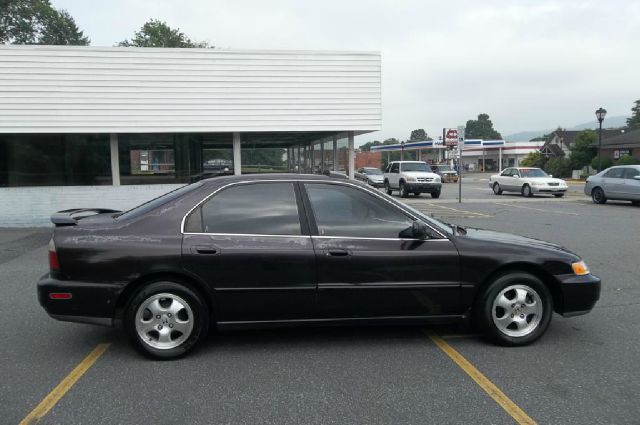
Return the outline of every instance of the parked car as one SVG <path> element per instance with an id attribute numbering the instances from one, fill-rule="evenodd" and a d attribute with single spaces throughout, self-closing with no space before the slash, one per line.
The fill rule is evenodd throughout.
<path id="1" fill-rule="evenodd" d="M 432 172 L 436 173 L 440 176 L 443 183 L 450 182 L 458 182 L 458 172 L 449 165 L 443 164 L 445 165 L 431 165 L 430 167 Z"/>
<path id="2" fill-rule="evenodd" d="M 388 164 L 384 174 L 384 186 L 387 194 L 391 195 L 393 190 L 398 190 L 401 197 L 406 198 L 412 193 L 417 196 L 423 193 L 430 193 L 432 198 L 439 198 L 441 193 L 441 178 L 437 174 L 433 173 L 427 164 L 421 161 L 395 161 Z"/>
<path id="3" fill-rule="evenodd" d="M 313 175 L 250 175 L 214 178 L 185 186 L 124 213 L 103 209 L 78 209 L 62 211 L 51 216 L 55 227 L 49 247 L 49 273 L 38 282 L 38 300 L 50 316 L 59 320 L 112 326 L 122 324 L 136 348 L 154 358 L 175 358 L 188 352 L 206 337 L 210 325 L 222 329 L 256 326 L 319 324 L 449 322 L 471 319 L 486 335 L 499 344 L 516 346 L 530 343 L 545 333 L 554 311 L 566 316 L 586 314 L 599 299 L 600 281 L 577 255 L 550 243 L 513 235 L 444 224 L 362 183 Z"/>
<path id="4" fill-rule="evenodd" d="M 504 169 L 501 174 L 492 175 L 489 180 L 489 187 L 493 189 L 494 194 L 500 195 L 504 192 L 515 192 L 520 193 L 526 197 L 530 197 L 536 194 L 551 194 L 556 197 L 563 197 L 568 188 L 567 184 L 564 180 L 556 178 L 547 174 L 541 168 L 521 167 L 512 167 Z"/>
<path id="5" fill-rule="evenodd" d="M 377 168 L 369 167 L 364 167 L 359 169 L 355 174 L 355 178 L 364 182 L 374 187 L 379 188 L 384 187 L 384 176 L 381 170 Z"/>
<path id="6" fill-rule="evenodd" d="M 610 200 L 623 200 L 630 201 L 635 205 L 640 205 L 640 165 L 630 165 L 628 166 L 615 166 L 607 169 L 595 175 L 587 178 L 584 189 L 584 193 L 592 198 L 593 202 L 597 204 L 603 204 Z"/>

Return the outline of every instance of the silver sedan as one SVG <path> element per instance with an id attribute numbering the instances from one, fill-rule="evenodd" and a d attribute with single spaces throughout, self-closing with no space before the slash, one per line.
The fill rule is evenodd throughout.
<path id="1" fill-rule="evenodd" d="M 607 169 L 587 179 L 584 189 L 584 193 L 592 198 L 593 202 L 599 204 L 603 204 L 610 200 L 623 200 L 630 201 L 635 205 L 640 205 L 640 165 L 631 165 L 627 166 L 615 166 Z"/>

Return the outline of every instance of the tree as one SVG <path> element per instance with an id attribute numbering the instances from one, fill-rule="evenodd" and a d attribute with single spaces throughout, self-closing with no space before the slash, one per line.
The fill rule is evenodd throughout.
<path id="1" fill-rule="evenodd" d="M 585 166 L 590 164 L 592 159 L 596 154 L 595 149 L 592 147 L 597 140 L 597 136 L 595 132 L 591 130 L 585 130 L 577 136 L 571 149 L 571 153 L 569 158 L 571 161 L 571 166 L 575 169 L 580 169 Z"/>
<path id="2" fill-rule="evenodd" d="M 489 114 L 482 113 L 478 115 L 478 120 L 468 120 L 466 124 L 465 133 L 465 138 L 471 139 L 476 138 L 487 140 L 503 139 L 502 138 L 501 134 L 494 129 L 492 121 L 489 118 Z"/>
<path id="3" fill-rule="evenodd" d="M 639 163 L 640 161 L 639 161 L 635 158 L 632 156 L 628 155 L 624 155 L 619 158 L 617 165 L 635 165 Z"/>
<path id="4" fill-rule="evenodd" d="M 548 159 L 544 165 L 544 169 L 547 173 L 557 177 L 567 177 L 571 176 L 571 170 L 572 172 L 571 163 L 569 159 L 562 157 L 553 157 Z"/>
<path id="5" fill-rule="evenodd" d="M 543 168 L 547 161 L 547 157 L 544 156 L 540 151 L 534 151 L 529 153 L 522 159 L 520 163 L 522 166 L 529 167 Z"/>
<path id="6" fill-rule="evenodd" d="M 89 45 L 90 41 L 77 26 L 72 16 L 65 10 L 57 10 L 51 5 L 49 0 L 0 0 L 0 44 L 43 44 L 66 45 Z"/>
<path id="7" fill-rule="evenodd" d="M 195 42 L 181 32 L 179 28 L 175 29 L 168 26 L 166 22 L 151 19 L 142 26 L 140 30 L 134 33 L 134 37 L 130 40 L 125 40 L 119 43 L 118 46 L 127 47 L 156 47 L 179 48 L 201 48 L 212 47 L 206 42 Z"/>
<path id="8" fill-rule="evenodd" d="M 592 169 L 597 170 L 598 172 L 603 170 L 612 166 L 612 161 L 610 158 L 604 157 L 601 158 L 601 169 L 598 169 L 599 164 L 599 160 L 597 155 L 592 160 L 590 165 Z"/>
<path id="9" fill-rule="evenodd" d="M 431 140 L 428 136 L 424 129 L 417 129 L 412 131 L 410 137 L 410 141 L 422 141 Z"/>
<path id="10" fill-rule="evenodd" d="M 633 130 L 640 129 L 640 99 L 634 102 L 635 106 L 631 108 L 632 113 L 631 117 L 627 119 L 626 123 L 629 130 Z"/>

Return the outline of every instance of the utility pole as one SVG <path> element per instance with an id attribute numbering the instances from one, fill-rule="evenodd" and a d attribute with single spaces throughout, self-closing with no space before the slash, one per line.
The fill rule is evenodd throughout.
<path id="1" fill-rule="evenodd" d="M 458 126 L 457 130 L 458 140 L 458 173 L 459 177 L 458 182 L 459 188 L 459 203 L 463 202 L 462 201 L 462 179 L 464 166 L 463 165 L 462 153 L 463 149 L 465 134 L 465 126 Z"/>

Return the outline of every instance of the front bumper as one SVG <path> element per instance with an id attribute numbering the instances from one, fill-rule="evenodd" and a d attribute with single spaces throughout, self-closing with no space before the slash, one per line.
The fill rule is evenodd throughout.
<path id="1" fill-rule="evenodd" d="M 65 321 L 113 326 L 117 300 L 122 290 L 123 285 L 59 280 L 54 278 L 47 274 L 40 279 L 37 286 L 38 299 L 40 304 L 50 316 L 58 320 Z M 50 293 L 72 293 L 72 299 L 50 299 Z"/>
<path id="2" fill-rule="evenodd" d="M 569 275 L 561 275 L 557 277 L 560 282 L 560 290 L 562 297 L 561 305 L 556 305 L 556 311 L 566 317 L 570 317 L 585 314 L 591 311 L 598 300 L 599 300 L 601 288 L 601 279 L 591 274 L 580 276 L 571 274 Z"/>
<path id="3" fill-rule="evenodd" d="M 425 183 L 407 182 L 406 185 L 408 192 L 415 192 L 428 193 L 437 192 L 441 191 L 441 183 Z"/>
<path id="4" fill-rule="evenodd" d="M 450 175 L 444 174 L 446 175 L 442 175 L 441 178 L 443 183 L 452 182 L 458 182 L 458 175 Z"/>
<path id="5" fill-rule="evenodd" d="M 551 193 L 555 194 L 564 193 L 568 190 L 568 187 L 564 186 L 531 186 L 532 192 L 535 193 Z"/>

